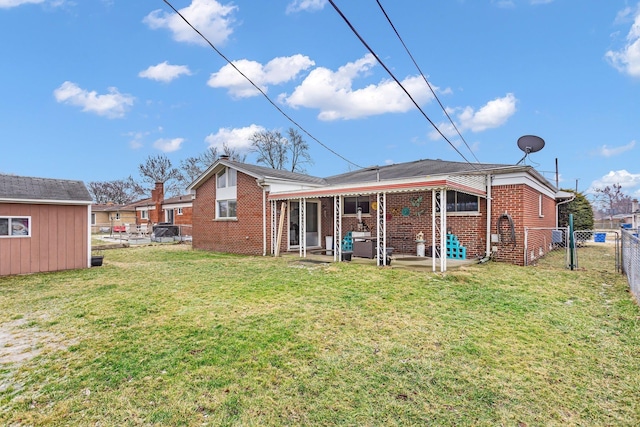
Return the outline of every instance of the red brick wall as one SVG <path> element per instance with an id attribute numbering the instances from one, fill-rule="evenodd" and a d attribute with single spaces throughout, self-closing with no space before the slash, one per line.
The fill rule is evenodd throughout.
<path id="1" fill-rule="evenodd" d="M 491 227 L 492 233 L 499 233 L 497 226 L 498 218 L 504 213 L 508 213 L 513 220 L 515 232 L 515 245 L 501 242 L 490 244 L 498 249 L 494 255 L 496 260 L 510 262 L 519 265 L 524 265 L 524 247 L 525 227 L 541 227 L 550 228 L 555 227 L 555 200 L 543 194 L 543 216 L 539 216 L 539 202 L 540 192 L 523 184 L 492 187 L 492 198 L 493 198 Z M 538 257 L 542 247 L 544 253 L 549 249 L 545 241 L 550 241 L 551 233 L 536 233 L 541 237 L 536 237 L 528 242 L 529 248 L 534 248 Z"/>
<path id="2" fill-rule="evenodd" d="M 387 204 L 387 247 L 393 247 L 395 253 L 416 254 L 416 235 L 420 232 L 424 233 L 427 246 L 431 246 L 432 213 L 431 202 L 431 192 L 421 192 L 417 193 L 410 193 L 388 194 L 386 198 Z M 480 199 L 480 214 L 463 215 L 451 214 L 447 215 L 447 227 L 450 232 L 457 235 L 462 245 L 467 248 L 467 258 L 484 256 L 486 248 L 486 200 Z M 323 213 L 322 224 L 323 235 L 333 235 L 333 198 L 328 199 L 322 199 L 322 209 Z M 370 216 L 363 215 L 363 222 L 368 226 L 373 237 L 377 235 L 377 212 L 371 208 Z M 342 218 L 342 225 L 343 237 L 349 231 L 357 231 L 357 218 L 352 216 Z M 409 208 L 409 216 L 403 216 L 402 214 L 403 208 Z M 370 203 L 377 201 L 376 195 L 370 195 Z M 326 209 L 327 215 L 323 215 Z M 422 200 L 418 201 L 421 196 Z"/>
<path id="3" fill-rule="evenodd" d="M 254 178 L 238 171 L 237 176 L 237 220 L 215 220 L 216 196 L 216 180 L 214 176 L 196 190 L 196 197 L 193 202 L 193 247 L 199 249 L 253 255 L 263 255 L 263 191 L 257 184 Z M 270 252 L 270 203 L 267 202 L 266 212 L 267 224 L 267 252 Z M 283 233 L 283 240 L 286 246 L 286 235 Z"/>

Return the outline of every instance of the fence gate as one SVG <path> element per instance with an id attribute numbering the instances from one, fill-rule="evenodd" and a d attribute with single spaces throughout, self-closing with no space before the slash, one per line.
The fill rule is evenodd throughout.
<path id="1" fill-rule="evenodd" d="M 620 249 L 620 234 L 616 231 L 578 230 L 573 233 L 574 246 L 572 266 L 570 262 L 569 268 L 582 268 L 614 267 L 616 272 L 620 271 L 621 260 Z"/>
<path id="2" fill-rule="evenodd" d="M 529 265 L 553 251 L 560 251 L 562 254 L 561 258 L 565 268 L 569 266 L 569 228 L 525 228 L 524 247 L 524 257 L 525 265 Z"/>

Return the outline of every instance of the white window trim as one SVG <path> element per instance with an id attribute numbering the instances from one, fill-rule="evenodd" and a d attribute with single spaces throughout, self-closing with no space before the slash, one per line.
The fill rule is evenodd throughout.
<path id="1" fill-rule="evenodd" d="M 183 209 L 182 207 L 178 207 L 177 209 L 176 207 L 176 214 L 179 215 L 183 215 Z"/>
<path id="2" fill-rule="evenodd" d="M 33 225 L 31 216 L 0 216 L 0 219 L 8 219 L 9 235 L 0 235 L 0 238 L 28 238 L 32 236 L 32 229 Z M 27 235 L 12 235 L 11 233 L 12 227 L 12 223 L 11 225 L 13 219 L 18 219 L 22 220 L 26 219 L 28 222 Z"/>
<path id="3" fill-rule="evenodd" d="M 237 199 L 219 199 L 221 200 L 216 200 L 216 220 L 227 221 L 233 220 L 237 220 Z M 220 202 L 236 202 L 236 216 L 221 216 L 220 213 L 219 206 Z M 228 205 L 227 208 L 228 210 Z"/>
<path id="4" fill-rule="evenodd" d="M 543 205 L 544 201 L 543 194 L 539 194 L 539 216 L 540 218 L 544 218 L 544 212 Z"/>

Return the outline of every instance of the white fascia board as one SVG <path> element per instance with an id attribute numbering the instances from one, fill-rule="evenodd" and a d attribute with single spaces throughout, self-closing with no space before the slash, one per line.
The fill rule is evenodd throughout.
<path id="1" fill-rule="evenodd" d="M 436 176 L 426 176 L 418 178 L 390 180 L 329 186 L 285 192 L 271 192 L 269 196 L 269 200 L 276 200 L 289 199 L 299 197 L 328 197 L 336 195 L 345 196 L 384 193 L 391 193 L 421 191 L 440 188 L 448 188 L 482 196 L 486 195 L 486 188 L 481 188 L 470 187 L 459 183 L 453 178 L 458 175 L 440 175 Z"/>
<path id="2" fill-rule="evenodd" d="M 4 198 L 0 198 L 0 203 L 30 204 L 41 204 L 64 205 L 88 205 L 90 206 L 94 203 L 91 201 L 80 201 L 58 200 L 52 200 L 30 199 L 18 199 Z"/>
<path id="3" fill-rule="evenodd" d="M 521 173 L 516 173 L 492 175 L 492 187 L 504 185 L 517 185 L 521 184 L 526 185 L 553 199 L 556 197 L 555 192 L 547 186 L 542 184 L 539 180 L 533 178 L 530 174 L 525 172 Z"/>
<path id="4" fill-rule="evenodd" d="M 172 209 L 179 208 L 183 208 L 192 207 L 193 206 L 192 202 L 183 202 L 179 203 L 174 203 L 164 204 L 162 205 L 163 209 L 169 208 Z"/>

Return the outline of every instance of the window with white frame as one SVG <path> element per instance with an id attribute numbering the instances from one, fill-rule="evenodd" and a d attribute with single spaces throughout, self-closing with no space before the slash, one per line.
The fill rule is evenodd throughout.
<path id="1" fill-rule="evenodd" d="M 447 213 L 475 213 L 479 212 L 479 197 L 477 196 L 455 191 L 447 191 L 446 196 L 447 201 L 446 205 Z M 435 212 L 439 212 L 438 207 Z M 439 197 L 439 192 L 436 196 Z"/>
<path id="2" fill-rule="evenodd" d="M 141 219 L 147 219 L 149 218 L 148 211 L 149 210 L 144 210 L 140 211 L 141 215 Z"/>
<path id="3" fill-rule="evenodd" d="M 4 216 L 0 216 L 0 238 L 7 237 L 31 237 L 31 217 Z"/>
<path id="4" fill-rule="evenodd" d="M 225 167 L 222 171 L 218 172 L 216 176 L 216 207 L 215 218 L 220 220 L 237 219 L 237 171 L 232 168 Z"/>
<path id="5" fill-rule="evenodd" d="M 91 215 L 91 225 L 96 225 L 96 215 L 97 214 L 93 213 Z"/>
<path id="6" fill-rule="evenodd" d="M 183 208 L 180 207 L 176 209 L 177 211 L 177 215 L 183 215 Z"/>
<path id="7" fill-rule="evenodd" d="M 118 211 L 115 215 L 115 220 L 119 220 L 121 219 L 120 214 Z"/>
<path id="8" fill-rule="evenodd" d="M 542 218 L 544 217 L 544 208 L 543 201 L 544 203 L 543 195 L 541 194 L 539 194 L 539 217 Z"/>
<path id="9" fill-rule="evenodd" d="M 235 187 L 237 183 L 237 170 L 230 168 L 226 168 L 217 174 L 217 188 Z"/>
<path id="10" fill-rule="evenodd" d="M 216 217 L 220 219 L 229 219 L 237 217 L 236 210 L 236 200 L 217 200 L 217 213 Z"/>
<path id="11" fill-rule="evenodd" d="M 343 215 L 356 215 L 360 207 L 362 215 L 366 215 L 370 214 L 370 205 L 368 196 L 359 196 L 355 197 L 345 197 L 343 203 Z"/>

